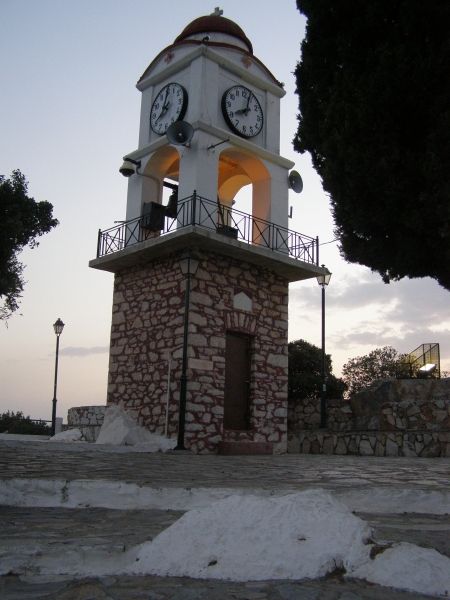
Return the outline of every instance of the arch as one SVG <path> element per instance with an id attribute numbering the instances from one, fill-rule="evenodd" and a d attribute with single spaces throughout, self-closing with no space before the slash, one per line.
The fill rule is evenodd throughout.
<path id="1" fill-rule="evenodd" d="M 271 176 L 269 171 L 261 159 L 251 153 L 239 148 L 231 147 L 223 150 L 220 155 L 219 159 L 218 180 L 218 196 L 221 203 L 231 207 L 236 194 L 247 185 L 252 184 L 252 216 L 268 220 L 270 214 L 271 196 Z"/>
<path id="2" fill-rule="evenodd" d="M 149 201 L 153 201 L 161 203 L 163 191 L 163 182 L 166 177 L 173 180 L 178 181 L 179 176 L 180 158 L 178 151 L 172 146 L 164 146 L 154 152 L 142 168 L 143 177 L 142 188 L 142 194 L 141 203 Z"/>

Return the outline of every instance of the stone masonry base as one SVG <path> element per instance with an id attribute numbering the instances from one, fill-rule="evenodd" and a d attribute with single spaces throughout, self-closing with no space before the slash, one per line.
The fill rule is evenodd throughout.
<path id="1" fill-rule="evenodd" d="M 295 453 L 328 454 L 374 456 L 395 456 L 424 457 L 428 458 L 435 457 L 450 457 L 450 432 L 388 431 L 356 431 L 338 432 L 312 430 L 288 434 L 288 452 Z"/>

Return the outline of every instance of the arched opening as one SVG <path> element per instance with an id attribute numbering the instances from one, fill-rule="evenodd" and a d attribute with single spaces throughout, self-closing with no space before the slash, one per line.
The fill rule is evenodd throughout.
<path id="1" fill-rule="evenodd" d="M 261 160 L 253 155 L 241 149 L 233 148 L 227 148 L 220 153 L 218 179 L 218 198 L 221 203 L 230 208 L 251 214 L 254 218 L 268 219 L 270 214 L 271 195 L 270 174 L 268 170 Z M 246 187 L 251 184 L 251 188 Z"/>
<path id="2" fill-rule="evenodd" d="M 166 178 L 174 182 L 178 182 L 180 159 L 178 151 L 172 146 L 165 146 L 154 152 L 150 158 L 142 169 L 143 176 L 141 205 L 147 202 L 154 202 L 166 204 L 171 194 L 170 188 L 164 187 L 163 183 Z"/>
<path id="3" fill-rule="evenodd" d="M 136 201 L 139 219 L 138 224 L 132 228 L 138 227 L 139 233 L 139 238 L 147 239 L 151 237 L 157 237 L 171 225 L 167 218 L 176 217 L 177 205 L 177 196 L 172 197 L 173 189 L 164 185 L 166 179 L 178 182 L 180 159 L 177 150 L 171 146 L 164 146 L 153 153 L 146 163 L 142 164 L 138 179 L 139 185 L 139 191 L 136 195 Z M 132 234 L 137 235 L 134 229 Z"/>

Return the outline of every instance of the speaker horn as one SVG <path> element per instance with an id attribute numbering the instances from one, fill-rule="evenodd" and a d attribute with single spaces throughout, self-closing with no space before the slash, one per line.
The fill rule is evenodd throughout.
<path id="1" fill-rule="evenodd" d="M 175 121 L 167 130 L 166 135 L 170 143 L 176 145 L 180 145 L 189 147 L 191 141 L 194 134 L 194 130 L 191 124 L 186 121 Z"/>
<path id="2" fill-rule="evenodd" d="M 119 170 L 120 173 L 127 178 L 131 176 L 135 173 L 138 172 L 139 167 L 141 166 L 141 162 L 140 161 L 136 161 L 128 157 L 124 157 L 124 161 L 122 165 Z"/>
<path id="3" fill-rule="evenodd" d="M 303 183 L 302 179 L 300 175 L 297 171 L 294 170 L 289 173 L 288 180 L 290 189 L 297 193 L 301 193 L 303 189 Z"/>

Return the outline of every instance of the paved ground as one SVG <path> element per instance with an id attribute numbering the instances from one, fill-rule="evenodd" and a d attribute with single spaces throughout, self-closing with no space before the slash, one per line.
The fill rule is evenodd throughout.
<path id="1" fill-rule="evenodd" d="M 305 489 L 313 486 L 331 489 L 382 486 L 414 487 L 419 490 L 448 490 L 450 478 L 450 459 L 446 458 L 378 457 L 306 455 L 290 454 L 278 456 L 234 456 L 192 455 L 188 453 L 159 453 L 153 454 L 115 451 L 109 447 L 84 444 L 6 441 L 0 440 L 0 479 L 19 477 L 51 479 L 103 479 L 138 483 L 142 485 L 173 487 L 229 487 L 271 489 Z"/>
<path id="2" fill-rule="evenodd" d="M 239 583 L 155 577 L 109 577 L 78 580 L 69 577 L 41 575 L 28 566 L 20 568 L 20 559 L 33 554 L 67 552 L 74 548 L 93 550 L 99 554 L 121 552 L 132 545 L 152 538 L 179 517 L 182 511 L 164 510 L 116 510 L 101 508 L 82 509 L 0 506 L 0 563 L 14 565 L 9 574 L 0 578 L 0 599 L 5 600 L 132 600 L 136 599 L 159 600 L 296 600 L 419 599 L 427 596 L 393 590 L 356 581 L 343 580 L 338 572 L 323 580 L 298 582 L 274 581 L 251 583 Z M 377 492 L 387 495 L 395 491 L 409 490 L 408 500 L 413 496 L 440 500 L 440 509 L 449 497 L 450 459 L 387 458 L 299 455 L 244 457 L 197 456 L 187 454 L 153 454 L 113 451 L 109 448 L 60 443 L 0 441 L 0 479 L 80 480 L 122 482 L 156 488 L 229 488 L 274 491 L 322 487 L 340 493 Z M 371 510 L 358 513 L 374 527 L 374 538 L 380 541 L 407 541 L 434 548 L 450 557 L 450 515 L 427 513 L 382 513 Z"/>

